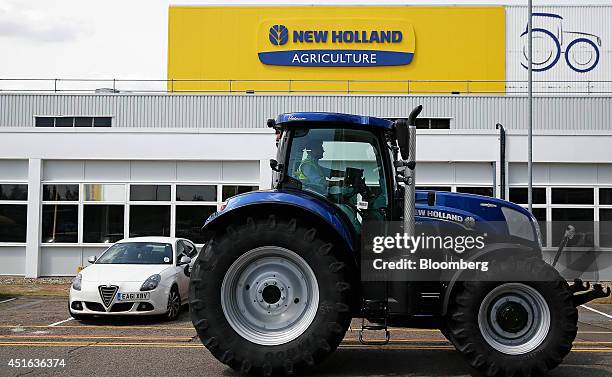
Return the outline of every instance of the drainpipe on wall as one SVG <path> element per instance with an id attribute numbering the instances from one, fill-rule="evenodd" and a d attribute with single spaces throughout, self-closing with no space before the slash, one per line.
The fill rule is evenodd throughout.
<path id="1" fill-rule="evenodd" d="M 497 123 L 495 128 L 500 130 L 500 135 L 499 139 L 500 145 L 500 198 L 505 200 L 506 186 L 506 152 L 505 154 L 506 146 L 506 133 L 504 128 L 502 124 Z"/>

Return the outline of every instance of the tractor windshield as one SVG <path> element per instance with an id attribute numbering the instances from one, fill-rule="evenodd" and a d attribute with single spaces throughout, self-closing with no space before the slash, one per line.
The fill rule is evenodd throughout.
<path id="1" fill-rule="evenodd" d="M 379 143 L 376 137 L 370 131 L 340 128 L 327 128 L 325 129 L 295 129 L 290 149 L 287 174 L 303 189 L 323 196 L 337 205 L 350 219 L 359 231 L 363 220 L 382 220 L 388 204 L 385 176 Z"/>

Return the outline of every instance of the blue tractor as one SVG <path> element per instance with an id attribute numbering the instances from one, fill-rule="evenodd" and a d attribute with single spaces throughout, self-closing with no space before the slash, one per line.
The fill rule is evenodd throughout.
<path id="1" fill-rule="evenodd" d="M 360 342 L 382 344 L 390 341 L 387 326 L 440 329 L 473 366 L 488 376 L 525 376 L 545 372 L 557 366 L 570 350 L 577 331 L 577 306 L 603 293 L 588 289 L 582 284 L 569 285 L 542 257 L 538 223 L 528 211 L 513 203 L 489 197 L 468 194 L 415 190 L 416 118 L 422 109 L 419 105 L 407 119 L 391 120 L 346 114 L 302 112 L 283 114 L 267 123 L 278 132 L 278 157 L 272 161 L 273 190 L 245 193 L 229 199 L 223 208 L 208 218 L 203 228 L 208 240 L 192 271 L 190 289 L 190 315 L 201 341 L 218 360 L 243 373 L 268 376 L 303 373 L 323 360 L 339 346 L 353 318 L 362 319 Z M 415 236 L 422 228 L 452 229 L 489 235 L 487 248 L 461 256 L 469 262 L 492 261 L 484 275 L 474 280 L 460 269 L 435 279 L 413 280 L 408 269 L 389 279 L 365 278 L 371 244 L 364 236 L 366 225 L 399 223 L 404 235 Z M 364 331 L 380 330 L 380 337 L 363 336 Z M 440 257 L 449 250 L 439 250 Z"/>

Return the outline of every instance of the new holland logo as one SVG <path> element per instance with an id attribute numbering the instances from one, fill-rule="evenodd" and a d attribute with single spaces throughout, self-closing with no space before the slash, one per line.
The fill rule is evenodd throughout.
<path id="1" fill-rule="evenodd" d="M 289 35 L 287 27 L 283 25 L 275 25 L 270 28 L 269 33 L 269 38 L 270 42 L 274 45 L 283 45 L 287 43 L 288 39 L 288 35 Z"/>
<path id="2" fill-rule="evenodd" d="M 263 23 L 260 32 L 266 31 L 268 48 L 262 47 L 268 50 L 271 46 L 273 50 L 258 52 L 259 58 L 262 63 L 268 65 L 328 67 L 360 67 L 406 65 L 411 63 L 414 53 L 414 32 L 410 25 L 385 21 L 370 20 L 363 23 L 369 27 L 355 28 L 354 21 L 348 20 L 339 20 L 326 24 L 335 26 L 328 28 L 322 28 L 318 26 L 311 20 L 306 21 L 292 20 L 293 25 L 287 26 L 283 23 Z"/>

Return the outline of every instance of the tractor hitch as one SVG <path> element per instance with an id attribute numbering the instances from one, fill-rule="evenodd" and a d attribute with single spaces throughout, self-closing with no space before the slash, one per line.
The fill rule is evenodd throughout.
<path id="1" fill-rule="evenodd" d="M 604 291 L 602 284 L 593 284 L 592 289 L 590 289 L 590 283 L 584 283 L 579 279 L 575 279 L 574 284 L 569 287 L 574 292 L 573 299 L 574 306 L 579 306 L 598 298 L 602 298 L 610 296 L 611 292 L 611 288 L 607 287 Z"/>

